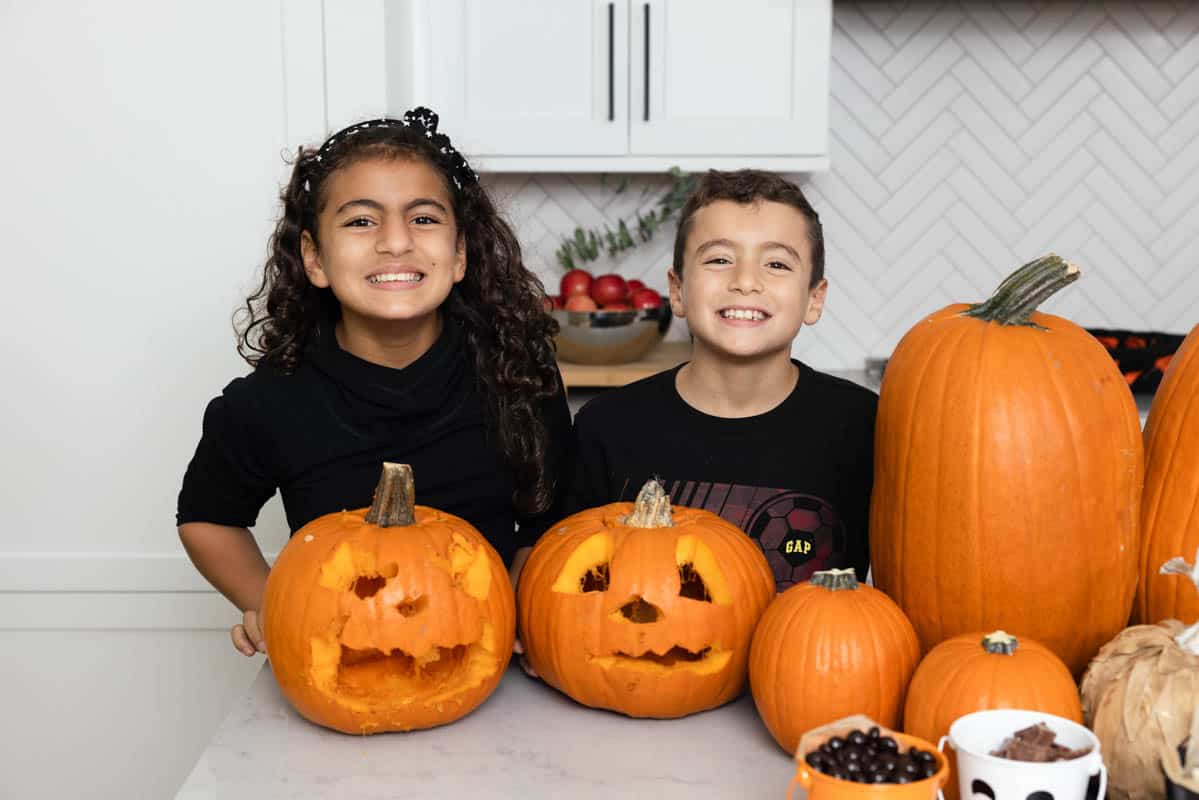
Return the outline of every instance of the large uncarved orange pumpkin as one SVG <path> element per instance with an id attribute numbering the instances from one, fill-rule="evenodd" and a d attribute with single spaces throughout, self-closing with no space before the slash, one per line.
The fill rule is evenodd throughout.
<path id="1" fill-rule="evenodd" d="M 408 465 L 386 464 L 371 508 L 328 514 L 301 528 L 281 551 L 269 575 L 263 605 L 267 652 L 280 690 L 301 715 L 320 725 L 353 734 L 425 728 L 452 722 L 478 706 L 498 685 L 513 650 L 515 610 L 512 586 L 499 555 L 476 529 L 461 518 L 424 506 L 414 506 L 412 474 Z"/>
<path id="2" fill-rule="evenodd" d="M 532 667 L 548 683 L 584 705 L 615 710 L 636 717 L 677 717 L 717 706 L 734 698 L 745 688 L 750 641 L 754 626 L 774 594 L 774 579 L 760 548 L 740 530 L 711 512 L 683 507 L 673 509 L 659 482 L 649 481 L 634 503 L 615 503 L 577 513 L 550 528 L 537 543 L 520 573 L 518 604 L 522 642 Z"/>
<path id="3" fill-rule="evenodd" d="M 753 637 L 749 666 L 750 687 L 759 713 L 774 738 L 787 753 L 794 754 L 802 734 L 812 729 L 854 714 L 864 714 L 887 728 L 896 728 L 901 718 L 906 690 L 921 654 L 916 634 L 903 612 L 883 592 L 857 583 L 853 569 L 817 571 L 807 583 L 795 585 L 776 597 L 763 615 Z"/>
<path id="4" fill-rule="evenodd" d="M 1144 471 L 1139 419 L 1133 398 L 1113 359 L 1089 333 L 1066 319 L 1033 311 L 1049 294 L 1078 278 L 1077 268 L 1052 255 L 1027 264 L 1002 283 L 989 300 L 977 305 L 953 304 L 923 319 L 903 337 L 887 366 L 881 388 L 877 421 L 870 535 L 875 584 L 893 598 L 910 618 L 926 651 L 951 636 L 978 630 L 1015 629 L 1052 649 L 1076 675 L 1128 619 L 1136 583 L 1139 500 Z"/>
<path id="5" fill-rule="evenodd" d="M 1152 403 L 1145 431 L 1146 470 L 1141 515 L 1142 522 L 1139 579 L 1134 609 L 1136 621 L 1151 624 L 1170 618 L 1185 620 L 1199 619 L 1199 595 L 1178 581 L 1172 582 L 1155 580 L 1159 566 L 1174 554 L 1195 552 L 1199 547 L 1199 326 L 1195 326 L 1173 358 Z"/>
<path id="6" fill-rule="evenodd" d="M 908 689 L 903 728 L 906 733 L 934 742 L 945 736 L 955 719 L 974 711 L 1005 708 L 1035 710 L 1082 722 L 1080 697 L 1072 675 L 1064 663 L 1046 647 L 1030 639 L 1011 636 L 1001 630 L 984 635 L 980 632 L 956 636 L 941 643 L 926 655 L 917 668 Z M 945 796 L 953 800 L 959 796 L 956 780 L 944 788 Z"/>

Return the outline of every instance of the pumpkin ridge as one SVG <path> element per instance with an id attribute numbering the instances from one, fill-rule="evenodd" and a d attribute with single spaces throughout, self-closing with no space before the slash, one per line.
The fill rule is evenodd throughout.
<path id="1" fill-rule="evenodd" d="M 1168 442 L 1166 462 L 1154 475 L 1173 476 L 1173 481 L 1166 478 L 1153 480 L 1151 489 L 1152 513 L 1140 528 L 1145 540 L 1141 545 L 1139 576 L 1153 576 L 1162 551 L 1179 552 L 1185 551 L 1187 523 L 1199 523 L 1199 488 L 1192 489 L 1193 501 L 1189 513 L 1180 519 L 1183 524 L 1166 531 L 1159 531 L 1158 516 L 1167 499 L 1180 492 L 1174 463 L 1183 448 L 1178 444 L 1189 427 L 1199 428 L 1199 424 L 1191 425 L 1192 415 L 1199 414 L 1199 392 L 1192 392 L 1183 402 L 1181 413 L 1172 411 L 1162 423 L 1160 411 L 1157 420 L 1151 410 L 1144 435 L 1149 443 L 1145 453 L 1146 483 L 1153 454 Z M 1162 604 L 1171 609 L 1184 609 L 1189 604 L 1191 593 L 1184 584 L 1165 588 L 1156 581 L 1142 581 L 1148 585 L 1138 588 L 1138 622 L 1149 623 L 1158 621 L 1150 619 L 1154 596 L 1161 595 L 1168 601 Z M 1191 361 L 1199 358 L 1199 346 L 1184 341 L 1185 354 L 1179 364 L 1171 363 L 1169 372 L 1181 375 L 1189 374 L 1189 369 L 1199 369 L 1199 364 L 1192 366 Z M 1167 380 L 1174 375 L 1168 375 L 1163 380 L 1164 396 L 1160 397 L 1162 409 L 1172 408 L 1175 394 L 1182 391 L 1182 380 Z M 1169 426 L 1162 430 L 1156 429 L 1162 425 Z M 1167 498 L 1167 489 L 1173 490 Z"/>
<path id="2" fill-rule="evenodd" d="M 943 581 L 948 579 L 950 573 L 934 565 L 934 579 L 938 585 L 938 591 L 933 593 L 931 608 L 926 610 L 931 619 L 941 620 L 940 597 L 947 595 Z M 962 326 L 957 336 L 947 349 L 955 353 L 962 342 L 974 333 L 973 326 Z M 946 445 L 944 437 L 938 436 L 935 451 L 937 455 L 936 483 L 941 484 L 941 472 L 942 452 Z M 943 380 L 941 387 L 941 394 L 937 408 L 943 411 L 947 408 L 946 396 L 953 384 L 952 380 Z M 930 537 L 932 545 L 930 564 L 939 565 L 939 551 L 940 537 L 936 535 Z M 936 641 L 921 645 L 929 649 L 947 636 L 943 625 L 938 621 L 936 627 L 938 633 Z M 907 510 L 913 504 L 904 502 L 903 527 L 906 541 L 907 523 Z M 928 355 L 930 363 L 941 348 L 937 348 Z M 910 474 L 911 463 L 915 459 L 910 459 L 904 473 Z M 914 436 L 914 425 L 910 431 Z M 905 493 L 907 479 L 905 475 Z M 984 322 L 984 327 L 991 327 Z M 906 496 L 901 492 L 900 497 Z"/>
<path id="3" fill-rule="evenodd" d="M 894 542 L 889 555 L 892 564 L 887 577 L 898 577 L 893 586 L 883 586 L 884 590 L 902 607 L 904 597 L 908 595 L 905 579 L 906 572 L 902 568 L 905 551 L 908 545 L 906 535 L 910 504 L 903 501 L 910 485 L 914 459 L 902 459 L 903 467 L 900 471 L 902 477 L 897 483 L 897 490 L 887 500 L 888 505 L 898 505 L 901 517 L 900 530 L 906 531 L 904 537 Z M 939 351 L 949 347 L 949 339 L 942 338 L 933 343 L 933 348 L 921 350 L 922 359 L 918 362 L 919 372 L 913 384 L 922 387 Z M 912 418 L 921 400 L 919 391 L 912 392 L 909 406 L 905 411 L 907 418 Z M 901 452 L 910 452 L 915 432 L 914 427 L 909 425 L 905 442 Z M 937 324 L 933 314 L 924 321 L 929 324 Z M 953 340 L 955 344 L 966 334 L 964 330 Z M 936 557 L 934 552 L 928 563 L 936 565 Z M 885 438 L 884 443 L 890 442 L 890 438 Z M 920 609 L 918 613 L 924 613 L 924 609 Z M 880 485 L 876 479 L 875 486 Z"/>
<path id="4" fill-rule="evenodd" d="M 981 389 L 974 393 L 973 423 L 971 427 L 971 451 L 973 455 L 973 467 L 968 471 L 969 477 L 968 491 L 971 506 L 974 510 L 976 530 L 981 530 L 983 517 L 981 485 L 985 460 L 984 450 L 980 445 L 983 439 L 982 424 L 982 403 L 984 396 L 995 396 L 991 382 L 992 376 L 984 356 L 996 329 L 988 324 L 978 338 L 977 354 L 969 362 L 975 365 L 974 382 Z M 966 562 L 973 569 L 972 585 L 981 585 L 985 562 L 979 537 L 966 536 Z M 974 612 L 978 619 L 986 619 L 985 597 L 975 595 L 970 598 L 970 602 L 975 605 Z"/>
<path id="5" fill-rule="evenodd" d="M 882 632 L 873 624 L 867 624 L 866 628 L 869 634 L 871 647 L 870 659 L 871 663 L 870 670 L 875 680 L 875 697 L 884 698 L 891 696 L 887 686 L 882 665 L 884 661 L 882 655 L 885 651 L 884 647 L 880 644 L 879 637 Z M 856 602 L 859 619 L 863 618 L 869 623 L 870 611 L 866 607 L 866 594 Z M 880 613 L 875 616 L 882 617 L 881 622 L 888 627 L 888 634 L 891 621 Z M 890 670 L 886 670 L 888 675 L 892 674 Z M 875 609 L 881 612 L 883 609 Z"/>
<path id="6" fill-rule="evenodd" d="M 1067 391 L 1058 370 L 1052 370 L 1053 354 L 1048 351 L 1044 337 L 1035 337 L 1035 344 L 1040 352 L 1042 365 L 1049 376 L 1054 389 L 1053 398 L 1059 421 L 1064 415 L 1067 426 L 1071 466 L 1068 470 L 1073 497 L 1083 497 L 1082 472 L 1082 460 L 1078 451 L 1077 444 L 1080 440 L 1075 419 L 1069 412 L 1065 399 Z M 1084 608 L 1094 608 L 1096 582 L 1084 579 L 1072 581 L 1074 585 L 1082 587 L 1085 593 Z M 1103 637 L 1105 640 L 1116 631 L 1112 631 Z"/>
<path id="7" fill-rule="evenodd" d="M 790 610 L 789 614 L 776 621 L 771 629 L 772 636 L 766 641 L 773 646 L 774 663 L 771 674 L 776 675 L 789 674 L 783 671 L 783 666 L 788 656 L 792 655 L 791 651 L 798 652 L 800 659 L 799 664 L 793 666 L 790 674 L 803 675 L 810 675 L 810 668 L 807 662 L 810 648 L 786 648 L 779 645 L 779 639 L 784 631 L 793 630 L 797 622 L 806 626 L 810 618 L 807 612 L 814 599 L 812 593 L 804 593 Z M 788 712 L 792 714 L 802 713 L 802 709 L 790 709 L 790 694 L 781 691 L 777 685 L 772 685 L 770 689 L 769 702 L 777 705 L 781 698 L 787 705 Z M 779 720 L 790 718 L 779 716 Z"/>

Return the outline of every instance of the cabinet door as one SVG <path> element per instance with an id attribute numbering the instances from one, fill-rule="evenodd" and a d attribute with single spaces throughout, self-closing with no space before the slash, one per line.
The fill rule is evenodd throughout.
<path id="1" fill-rule="evenodd" d="M 630 152 L 639 155 L 821 155 L 827 152 L 828 84 L 831 32 L 831 0 L 630 0 Z"/>
<path id="2" fill-rule="evenodd" d="M 628 152 L 628 0 L 568 2 L 557 0 L 439 0 L 429 3 L 427 69 L 428 100 L 463 151 L 474 156 L 543 156 L 622 155 Z"/>

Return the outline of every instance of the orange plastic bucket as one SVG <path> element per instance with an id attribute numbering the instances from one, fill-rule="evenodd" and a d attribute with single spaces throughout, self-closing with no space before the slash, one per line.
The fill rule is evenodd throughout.
<path id="1" fill-rule="evenodd" d="M 808 800 L 930 800 L 941 797 L 941 789 L 949 778 L 950 768 L 945 755 L 934 745 L 920 738 L 897 732 L 889 733 L 905 750 L 914 747 L 933 753 L 939 769 L 932 777 L 907 784 L 861 784 L 829 776 L 811 767 L 805 762 L 800 761 L 786 797 L 791 800 L 797 786 L 802 787 L 807 793 Z"/>

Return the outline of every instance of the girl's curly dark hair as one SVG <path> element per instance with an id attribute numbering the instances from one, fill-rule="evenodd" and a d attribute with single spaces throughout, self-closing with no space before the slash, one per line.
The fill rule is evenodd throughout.
<path id="1" fill-rule="evenodd" d="M 301 252 L 301 234 L 307 230 L 319 247 L 317 217 L 324 203 L 323 189 L 328 178 L 338 169 L 366 159 L 417 159 L 432 165 L 442 175 L 453 202 L 454 219 L 465 239 L 467 269 L 463 280 L 454 285 L 441 310 L 445 319 L 460 324 L 480 381 L 489 420 L 515 479 L 514 506 L 525 514 L 547 510 L 551 501 L 551 480 L 544 466 L 549 437 L 540 415 L 541 405 L 560 391 L 552 338 L 558 326 L 544 308 L 545 292 L 540 280 L 524 266 L 517 237 L 444 135 L 436 132 L 436 115 L 432 115 L 432 136 L 426 119 L 411 118 L 411 123 L 392 120 L 354 130 L 351 137 L 336 133 L 319 150 L 299 148 L 289 183 L 281 194 L 283 210 L 272 237 L 261 283 L 237 314 L 238 352 L 249 364 L 293 372 L 299 364 L 303 348 L 322 318 L 339 315 L 340 307 L 329 289 L 313 287 L 305 272 Z"/>

